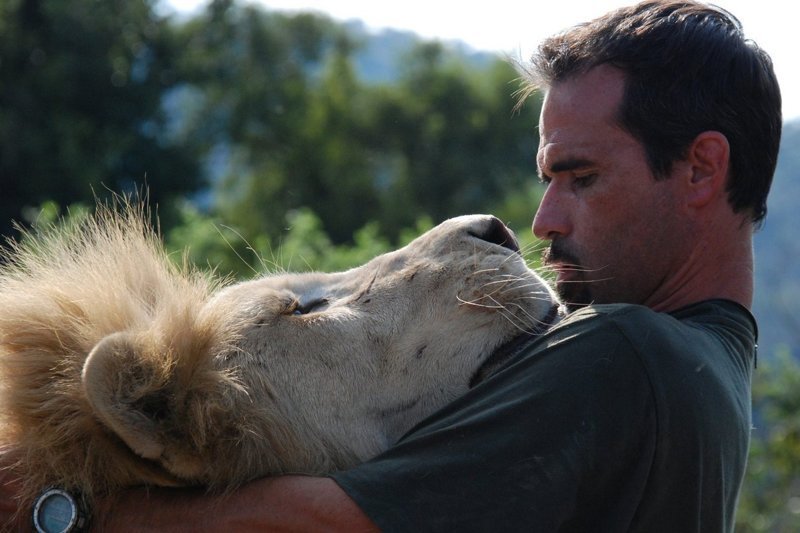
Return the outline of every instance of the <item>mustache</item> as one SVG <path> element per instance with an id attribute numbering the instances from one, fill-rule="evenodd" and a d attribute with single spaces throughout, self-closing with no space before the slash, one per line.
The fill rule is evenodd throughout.
<path id="1" fill-rule="evenodd" d="M 547 265 L 557 263 L 574 268 L 580 268 L 581 264 L 579 259 L 575 253 L 569 250 L 563 241 L 559 240 L 552 240 L 550 244 L 544 251 L 542 255 L 543 264 Z"/>

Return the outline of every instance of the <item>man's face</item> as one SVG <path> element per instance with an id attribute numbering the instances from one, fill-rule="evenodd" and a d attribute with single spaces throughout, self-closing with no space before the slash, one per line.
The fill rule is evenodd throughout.
<path id="1" fill-rule="evenodd" d="M 540 120 L 540 145 L 537 157 L 540 174 L 547 188 L 533 223 L 533 231 L 537 237 L 551 241 L 544 261 L 557 272 L 557 288 L 562 297 L 573 307 L 593 303 L 636 303 L 656 307 L 664 292 L 674 288 L 664 285 L 679 282 L 685 256 L 680 253 L 689 227 L 681 217 L 680 180 L 671 176 L 658 182 L 649 168 L 643 146 L 615 123 L 614 117 L 622 97 L 624 80 L 622 72 L 610 66 L 599 66 L 586 73 L 552 85 L 545 99 Z"/>

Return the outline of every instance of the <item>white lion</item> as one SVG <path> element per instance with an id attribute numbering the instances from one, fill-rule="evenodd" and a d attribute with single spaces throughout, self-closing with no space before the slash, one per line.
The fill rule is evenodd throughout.
<path id="1" fill-rule="evenodd" d="M 399 250 L 378 257 L 361 267 L 335 274 L 278 274 L 228 286 L 208 275 L 175 266 L 138 210 L 127 208 L 121 214 L 105 208 L 79 227 L 56 229 L 13 246 L 0 267 L 0 444 L 14 450 L 24 482 L 26 503 L 45 486 L 57 485 L 93 496 L 136 485 L 231 487 L 258 476 L 291 472 L 318 474 L 354 465 L 386 449 L 417 422 L 466 391 L 490 356 L 513 339 L 541 331 L 556 317 L 560 305 L 550 288 L 524 264 L 512 233 L 494 217 L 475 215 L 448 220 Z"/>

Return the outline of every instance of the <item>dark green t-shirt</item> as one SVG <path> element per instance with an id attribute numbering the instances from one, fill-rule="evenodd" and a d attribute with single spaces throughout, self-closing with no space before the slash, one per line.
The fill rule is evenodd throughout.
<path id="1" fill-rule="evenodd" d="M 757 332 L 754 320 L 746 309 L 726 300 L 705 301 L 666 315 L 634 305 L 591 306 L 572 314 L 546 335 L 536 339 L 497 372 L 463 396 L 419 424 L 387 452 L 355 468 L 331 476 L 384 531 L 460 531 L 703 532 L 732 531 L 737 499 L 745 468 L 751 423 L 750 384 Z"/>

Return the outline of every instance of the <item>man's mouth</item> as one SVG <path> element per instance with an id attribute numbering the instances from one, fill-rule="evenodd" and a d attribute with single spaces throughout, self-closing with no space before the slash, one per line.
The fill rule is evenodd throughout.
<path id="1" fill-rule="evenodd" d="M 551 242 L 549 247 L 543 252 L 542 262 L 545 267 L 556 273 L 558 281 L 567 280 L 575 277 L 576 273 L 581 270 L 580 263 L 575 255 L 566 249 L 566 247 L 561 240 Z"/>
<path id="2" fill-rule="evenodd" d="M 558 265 L 552 269 L 556 273 L 556 277 L 555 281 L 557 285 L 576 281 L 578 277 L 578 270 L 574 266 L 562 265 Z"/>

